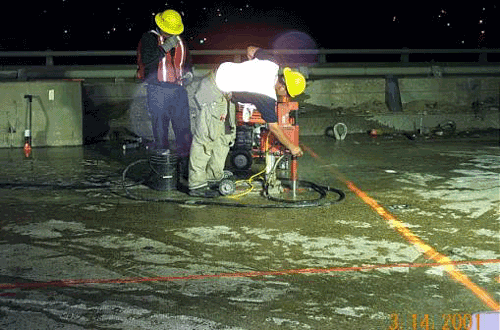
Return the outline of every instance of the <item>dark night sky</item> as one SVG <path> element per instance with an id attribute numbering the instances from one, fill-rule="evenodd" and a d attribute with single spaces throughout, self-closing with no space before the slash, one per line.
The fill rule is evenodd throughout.
<path id="1" fill-rule="evenodd" d="M 184 37 L 188 42 L 191 49 L 240 49 L 250 44 L 271 47 L 287 39 L 289 47 L 302 48 L 320 47 L 327 48 L 500 48 L 500 9 L 489 1 L 461 2 L 447 5 L 400 2 L 396 5 L 380 2 L 367 3 L 350 1 L 318 4 L 283 2 L 259 1 L 218 1 L 207 4 L 185 0 L 165 1 L 96 1 L 56 0 L 25 3 L 18 1 L 8 7 L 15 19 L 3 19 L 0 51 L 47 50 L 134 50 L 142 33 L 149 29 L 154 13 L 170 8 L 175 9 L 182 13 L 185 25 Z M 295 30 L 292 38 L 286 39 L 283 34 Z"/>

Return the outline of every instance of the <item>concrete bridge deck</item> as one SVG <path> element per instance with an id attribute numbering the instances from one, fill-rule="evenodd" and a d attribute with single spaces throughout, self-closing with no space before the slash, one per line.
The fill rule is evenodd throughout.
<path id="1" fill-rule="evenodd" d="M 498 313 L 491 312 L 499 308 L 500 254 L 499 246 L 500 154 L 497 135 L 456 138 L 410 140 L 404 137 L 370 137 L 364 134 L 349 134 L 343 142 L 323 136 L 309 136 L 301 138 L 307 152 L 299 161 L 299 178 L 340 189 L 346 193 L 346 200 L 326 206 L 285 209 L 269 209 L 138 201 L 127 198 L 120 181 L 124 167 L 141 156 L 140 152 L 123 154 L 109 145 L 74 147 L 34 148 L 32 158 L 26 159 L 19 148 L 0 150 L 0 195 L 2 201 L 0 227 L 0 329 L 318 329 L 398 329 L 427 328 L 498 329 Z M 136 193 L 160 199 L 174 196 L 186 198 L 181 192 L 155 192 L 140 186 L 129 187 Z M 241 199 L 242 203 L 267 202 L 256 192 Z"/>

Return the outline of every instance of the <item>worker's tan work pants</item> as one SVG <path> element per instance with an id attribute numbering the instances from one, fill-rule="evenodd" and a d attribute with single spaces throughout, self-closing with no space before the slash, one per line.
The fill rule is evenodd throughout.
<path id="1" fill-rule="evenodd" d="M 197 189 L 208 185 L 208 181 L 220 181 L 223 177 L 223 172 L 226 160 L 231 144 L 234 143 L 235 135 L 235 125 L 234 120 L 235 116 L 234 105 L 229 103 L 224 96 L 217 88 L 211 76 L 207 76 L 201 83 L 195 94 L 199 110 L 196 116 L 189 162 L 189 189 Z"/>

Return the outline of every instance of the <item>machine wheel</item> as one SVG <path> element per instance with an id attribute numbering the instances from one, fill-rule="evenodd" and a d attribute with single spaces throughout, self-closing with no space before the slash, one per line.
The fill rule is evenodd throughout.
<path id="1" fill-rule="evenodd" d="M 224 196 L 233 194 L 235 192 L 236 188 L 235 182 L 232 180 L 228 179 L 224 179 L 220 182 L 219 186 L 219 190 L 220 194 Z"/>
<path id="2" fill-rule="evenodd" d="M 231 158 L 231 162 L 234 167 L 238 170 L 249 170 L 252 164 L 252 156 L 250 152 L 246 150 L 237 150 L 232 153 Z"/>

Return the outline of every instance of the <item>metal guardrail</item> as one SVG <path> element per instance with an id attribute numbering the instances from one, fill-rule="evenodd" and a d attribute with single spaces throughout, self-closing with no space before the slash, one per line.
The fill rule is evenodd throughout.
<path id="1" fill-rule="evenodd" d="M 271 51 L 283 56 L 288 65 L 299 68 L 302 73 L 308 77 L 383 77 L 394 76 L 401 77 L 418 76 L 422 77 L 467 76 L 500 76 L 500 49 L 486 49 L 321 49 L 275 50 Z M 137 67 L 135 63 L 136 51 L 24 51 L 0 52 L 0 80 L 57 79 L 135 79 Z M 246 55 L 246 50 L 190 50 L 194 74 L 202 75 L 216 63 L 227 61 L 241 62 Z M 429 55 L 432 59 L 435 53 L 446 57 L 467 55 L 467 61 L 441 61 L 425 60 L 410 62 L 410 56 L 419 55 Z M 394 61 L 372 61 L 379 55 L 390 57 Z M 292 62 L 298 55 L 301 62 Z M 488 55 L 493 55 L 492 61 L 488 61 Z M 359 62 L 357 55 L 364 55 Z M 12 57 L 12 61 L 4 60 Z M 75 62 L 70 58 L 78 58 Z M 54 64 L 54 58 L 59 58 Z"/>
<path id="2" fill-rule="evenodd" d="M 478 62 L 487 62 L 487 56 L 490 54 L 500 54 L 500 49 L 488 49 L 484 48 L 478 49 L 410 49 L 404 48 L 402 49 L 309 49 L 287 50 L 272 50 L 273 53 L 283 55 L 318 55 L 318 62 L 322 64 L 327 63 L 327 55 L 399 55 L 399 61 L 405 63 L 410 63 L 410 55 L 425 54 L 458 54 L 462 55 L 467 54 L 478 54 Z M 8 51 L 0 52 L 0 58 L 30 58 L 45 57 L 45 65 L 54 65 L 54 57 L 108 57 L 112 56 L 125 57 L 135 57 L 137 51 L 52 51 Z M 198 56 L 233 56 L 234 62 L 240 62 L 246 54 L 246 50 L 241 49 L 235 50 L 190 50 L 189 54 L 195 58 Z"/>

